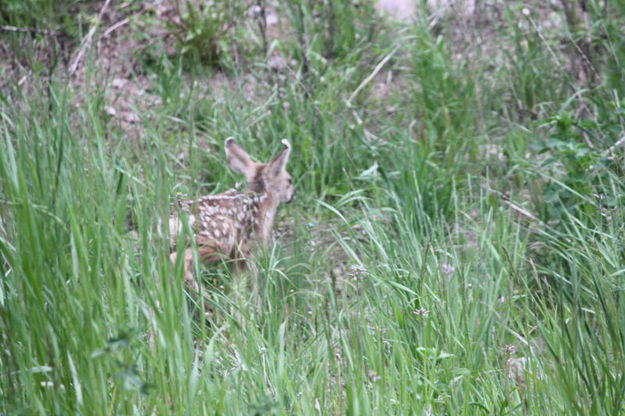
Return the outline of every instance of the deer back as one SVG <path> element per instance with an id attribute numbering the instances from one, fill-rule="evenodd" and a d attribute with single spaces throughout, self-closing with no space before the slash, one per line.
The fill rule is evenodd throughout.
<path id="1" fill-rule="evenodd" d="M 247 251 L 262 232 L 263 219 L 269 216 L 274 217 L 268 211 L 267 203 L 268 198 L 266 194 L 255 194 L 251 192 L 242 192 L 233 189 L 221 194 L 206 196 L 194 200 L 178 199 L 177 204 L 178 211 L 170 217 L 170 234 L 175 242 L 182 231 L 185 219 L 190 230 L 196 239 L 199 247 L 211 246 L 215 249 L 216 254 L 232 257 L 238 251 Z"/>

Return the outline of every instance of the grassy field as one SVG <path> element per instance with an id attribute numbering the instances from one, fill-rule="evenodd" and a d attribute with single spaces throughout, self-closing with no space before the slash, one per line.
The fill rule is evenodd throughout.
<path id="1" fill-rule="evenodd" d="M 234 1 L 203 8 L 195 2 L 129 2 L 37 0 L 5 0 L 0 7 L 0 322 L 0 415 L 382 415 L 625 415 L 625 288 L 623 143 L 625 131 L 625 5 L 616 1 L 483 1 L 469 14 L 460 4 L 440 14 L 420 1 L 415 20 L 396 22 L 382 17 L 369 1 Z M 195 196 L 224 191 L 243 178 L 227 170 L 222 141 L 232 135 L 259 160 L 269 159 L 287 137 L 294 146 L 289 168 L 297 188 L 297 202 L 279 209 L 274 246 L 257 255 L 261 302 L 252 297 L 249 275 L 232 276 L 224 265 L 201 266 L 202 290 L 210 295 L 216 313 L 210 322 L 202 318 L 202 304 L 184 290 L 182 271 L 170 265 L 166 220 L 172 199 L 179 193 Z"/>

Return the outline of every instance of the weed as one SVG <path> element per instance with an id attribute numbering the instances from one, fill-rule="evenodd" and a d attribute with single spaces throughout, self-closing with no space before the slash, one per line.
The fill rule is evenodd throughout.
<path id="1" fill-rule="evenodd" d="M 236 40 L 232 35 L 234 28 L 240 21 L 247 7 L 244 1 L 234 1 L 230 2 L 212 1 L 205 3 L 195 3 L 190 1 L 172 0 L 175 12 L 174 16 L 167 22 L 178 42 L 180 54 L 200 62 L 205 65 L 212 66 L 220 66 L 223 56 L 223 46 Z"/>

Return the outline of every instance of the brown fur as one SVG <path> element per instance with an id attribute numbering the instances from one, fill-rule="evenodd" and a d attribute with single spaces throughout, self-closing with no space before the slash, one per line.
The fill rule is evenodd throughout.
<path id="1" fill-rule="evenodd" d="M 250 258 L 254 246 L 269 244 L 276 211 L 280 203 L 291 202 L 296 192 L 286 169 L 291 148 L 287 140 L 282 140 L 285 147 L 270 163 L 254 163 L 245 150 L 231 138 L 225 140 L 225 149 L 229 167 L 233 170 L 244 175 L 247 179 L 248 187 L 245 191 L 230 190 L 221 194 L 201 197 L 195 200 L 178 200 L 178 213 L 172 214 L 169 219 L 170 232 L 174 244 L 185 225 L 184 220 L 193 233 L 198 249 L 199 260 L 203 263 L 215 262 L 223 259 L 235 260 L 234 265 L 239 269 L 245 269 L 245 260 Z M 183 255 L 183 263 L 185 284 L 196 292 L 200 289 L 193 273 L 193 252 L 191 248 L 185 248 Z M 170 257 L 173 263 L 177 262 L 177 251 L 175 248 Z M 256 276 L 254 276 L 254 290 L 256 291 Z"/>

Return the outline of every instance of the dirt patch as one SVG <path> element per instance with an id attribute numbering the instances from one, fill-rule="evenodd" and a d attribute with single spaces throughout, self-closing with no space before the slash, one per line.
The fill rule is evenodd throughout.
<path id="1" fill-rule="evenodd" d="M 148 92 L 152 84 L 151 80 L 143 72 L 137 60 L 137 55 L 146 47 L 134 36 L 133 19 L 138 15 L 143 15 L 150 10 L 146 7 L 137 12 L 127 12 L 111 9 L 101 14 L 100 27 L 89 44 L 89 39 L 83 39 L 80 48 L 75 52 L 69 68 L 70 81 L 75 93 L 78 106 L 85 99 L 84 94 L 88 94 L 96 87 L 100 87 L 104 95 L 105 109 L 111 123 L 120 127 L 129 139 L 134 140 L 141 136 L 143 131 L 140 116 L 161 103 L 161 98 Z M 85 50 L 81 58 L 81 47 Z M 87 64 L 93 58 L 92 65 Z"/>
<path id="2" fill-rule="evenodd" d="M 104 13 L 100 13 L 100 27 L 90 43 L 80 45 L 86 49 L 83 58 L 72 68 L 80 49 L 76 51 L 70 64 L 71 82 L 80 100 L 80 95 L 92 90 L 93 86 L 104 86 L 105 110 L 112 124 L 118 126 L 130 140 L 135 140 L 143 135 L 143 125 L 158 106 L 163 105 L 161 97 L 150 92 L 154 90 L 154 80 L 145 70 L 146 59 L 160 59 L 162 54 L 175 57 L 180 53 L 180 42 L 172 31 L 181 24 L 179 11 L 173 0 L 162 0 L 151 3 L 147 2 L 135 10 L 116 9 L 110 6 Z M 221 101 L 230 91 L 240 91 L 248 101 L 261 103 L 269 89 L 260 87 L 258 79 L 249 72 L 233 77 L 217 69 L 207 69 L 205 78 L 189 80 L 188 84 L 195 83 L 199 89 L 216 101 Z M 285 33 L 285 23 L 278 17 L 277 6 L 271 1 L 263 11 L 266 24 L 267 43 Z M 269 68 L 275 73 L 283 72 L 290 64 L 274 50 L 267 62 Z M 255 29 L 259 11 L 253 7 L 245 12 L 245 21 L 240 23 L 255 26 L 247 29 Z M 235 61 L 242 59 L 235 43 L 232 51 Z M 86 65 L 93 58 L 91 66 Z"/>

